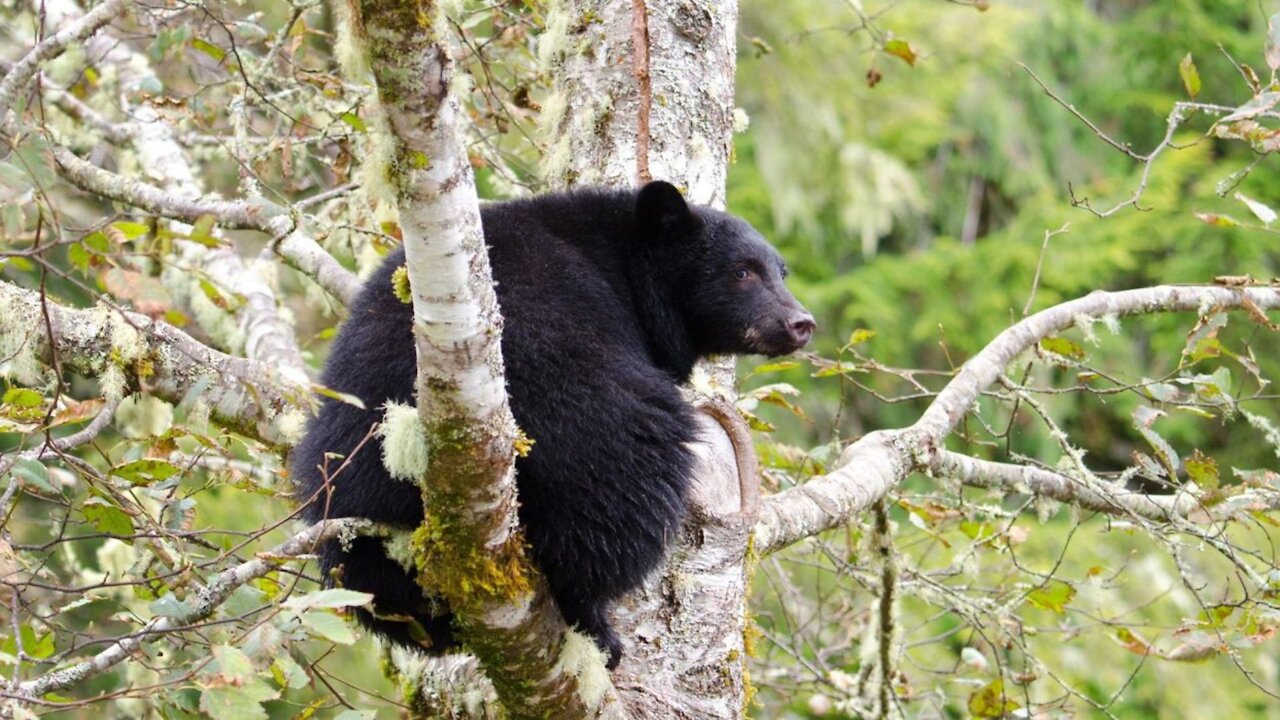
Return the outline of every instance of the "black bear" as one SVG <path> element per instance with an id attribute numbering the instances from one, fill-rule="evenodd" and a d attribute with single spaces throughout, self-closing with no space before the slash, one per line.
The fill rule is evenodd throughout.
<path id="1" fill-rule="evenodd" d="M 532 552 L 566 621 L 593 637 L 616 666 L 622 647 L 608 620 L 608 603 L 634 588 L 658 565 L 685 512 L 696 424 L 678 389 L 698 359 L 714 354 L 757 353 L 772 356 L 793 352 L 808 342 L 816 323 L 784 286 L 785 267 L 778 253 L 745 221 L 722 212 L 687 204 L 673 185 L 655 181 L 638 190 L 583 190 L 486 205 L 481 218 L 504 325 L 501 343 L 513 416 L 535 445 L 516 463 L 519 513 Z M 413 483 L 391 478 L 375 446 L 358 451 L 339 473 L 322 473 L 327 453 L 349 456 L 381 420 L 384 402 L 414 403 L 415 372 L 411 306 L 394 296 L 392 275 L 405 262 L 402 249 L 390 255 L 359 294 L 333 344 L 321 381 L 329 388 L 358 397 L 368 409 L 327 399 L 292 458 L 304 518 L 360 517 L 413 527 L 424 519 L 420 495 Z M 339 565 L 342 586 L 374 594 L 374 612 L 360 614 L 362 623 L 394 642 L 435 651 L 454 647 L 448 608 L 423 593 L 410 574 L 386 555 L 380 539 L 358 537 L 345 551 L 333 541 L 321 550 L 322 567 L 327 577 Z"/>

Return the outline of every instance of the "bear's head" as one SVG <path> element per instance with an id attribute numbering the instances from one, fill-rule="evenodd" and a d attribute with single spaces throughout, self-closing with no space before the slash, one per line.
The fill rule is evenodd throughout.
<path id="1" fill-rule="evenodd" d="M 652 337 L 662 355 L 675 354 L 675 367 L 684 371 L 681 355 L 744 354 L 783 355 L 800 349 L 809 341 L 816 327 L 814 318 L 785 287 L 786 267 L 780 255 L 748 222 L 727 213 L 687 204 L 680 192 L 667 182 L 657 181 L 645 185 L 636 196 L 636 224 L 644 260 L 640 263 L 650 297 L 640 299 L 649 314 L 658 314 L 648 322 L 650 334 L 667 333 L 681 337 Z"/>

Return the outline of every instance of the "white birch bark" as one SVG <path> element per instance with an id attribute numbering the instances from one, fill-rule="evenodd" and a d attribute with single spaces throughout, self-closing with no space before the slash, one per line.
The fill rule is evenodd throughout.
<path id="1" fill-rule="evenodd" d="M 543 59 L 556 82 L 555 94 L 545 105 L 544 129 L 551 134 L 543 177 L 555 186 L 604 185 L 631 187 L 650 178 L 673 182 L 695 203 L 723 208 L 734 112 L 736 3 L 699 0 L 639 0 L 629 3 L 594 0 L 564 0 L 553 7 Z M 734 413 L 718 413 L 715 421 L 704 417 L 690 514 L 665 566 L 615 609 L 615 621 L 627 647 L 614 680 L 633 716 L 658 718 L 741 718 L 746 713 L 745 647 L 748 543 L 757 481 L 750 439 Z"/>
<path id="2" fill-rule="evenodd" d="M 507 403 L 500 343 L 501 321 L 482 232 L 474 180 L 459 126 L 465 120 L 452 85 L 455 66 L 448 49 L 443 19 L 434 3 L 403 0 L 365 0 L 351 4 L 345 21 L 367 47 L 392 148 L 386 171 L 398 208 L 412 298 L 418 367 L 417 406 L 431 446 L 431 469 L 421 479 L 426 519 L 414 542 L 421 583 L 448 599 L 469 649 L 474 652 L 512 717 L 622 717 L 621 707 L 608 681 L 587 683 L 587 676 L 606 678 L 599 656 L 572 657 L 565 627 L 536 571 L 524 556 L 524 541 L 518 529 L 514 475 L 515 424 Z"/>

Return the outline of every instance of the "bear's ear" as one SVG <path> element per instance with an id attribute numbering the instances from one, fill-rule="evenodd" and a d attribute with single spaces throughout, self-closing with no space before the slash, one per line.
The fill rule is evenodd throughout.
<path id="1" fill-rule="evenodd" d="M 692 224 L 693 218 L 692 212 L 680 192 L 672 184 L 662 181 L 654 181 L 645 185 L 640 191 L 637 197 L 635 212 L 637 226 L 646 239 L 663 240 L 674 240 L 687 233 Z"/>

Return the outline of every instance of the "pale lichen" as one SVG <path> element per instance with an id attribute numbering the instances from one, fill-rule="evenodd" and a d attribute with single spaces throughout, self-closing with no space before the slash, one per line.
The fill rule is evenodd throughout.
<path id="1" fill-rule="evenodd" d="M 412 545 L 412 532 L 396 532 L 383 539 L 386 556 L 398 564 L 408 573 L 412 573 L 414 569 L 414 549 Z"/>
<path id="2" fill-rule="evenodd" d="M 31 314 L 27 312 L 16 302 L 8 302 L 0 297 L 0 377 L 10 378 L 18 383 L 29 386 L 44 385 L 44 369 L 33 350 L 34 346 L 32 335 Z"/>
<path id="3" fill-rule="evenodd" d="M 336 25 L 338 31 L 334 52 L 345 77 L 360 83 L 371 74 L 371 67 L 367 42 L 365 37 L 363 23 L 357 8 L 353 7 L 354 0 L 341 0 L 332 4 L 338 16 Z"/>
<path id="4" fill-rule="evenodd" d="M 108 364 L 99 376 L 100 391 L 109 403 L 122 400 L 126 393 L 127 387 L 127 379 L 122 369 L 114 364 Z"/>
<path id="5" fill-rule="evenodd" d="M 394 179 L 393 168 L 398 151 L 398 144 L 380 108 L 374 107 L 366 116 L 367 131 L 364 150 L 366 154 L 360 166 L 357 179 L 363 192 L 374 208 L 374 220 L 380 225 L 386 222 L 398 220 L 397 207 L 398 189 Z"/>
<path id="6" fill-rule="evenodd" d="M 307 414 L 298 408 L 291 408 L 282 412 L 272 420 L 273 432 L 270 434 L 284 444 L 292 446 L 300 442 L 304 434 L 307 421 Z"/>
<path id="7" fill-rule="evenodd" d="M 162 435 L 172 427 L 174 417 L 172 405 L 154 396 L 138 393 L 123 400 L 117 410 L 114 417 L 115 425 L 127 438 L 140 439 Z"/>
<path id="8" fill-rule="evenodd" d="M 586 707 L 596 707 L 611 686 L 611 680 L 605 667 L 606 655 L 592 639 L 572 629 L 566 631 L 555 669 L 559 672 L 577 679 L 577 689 L 579 696 Z"/>
<path id="9" fill-rule="evenodd" d="M 392 478 L 413 482 L 426 475 L 430 462 L 430 445 L 415 407 L 392 402 L 388 402 L 385 407 L 384 419 L 378 431 L 379 436 L 383 439 L 383 462 Z"/>

